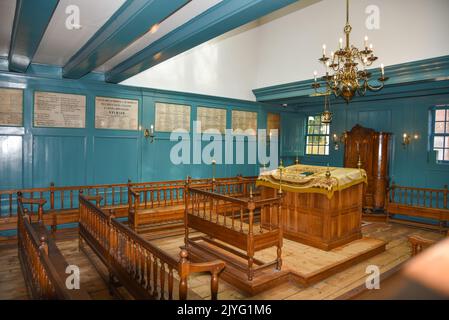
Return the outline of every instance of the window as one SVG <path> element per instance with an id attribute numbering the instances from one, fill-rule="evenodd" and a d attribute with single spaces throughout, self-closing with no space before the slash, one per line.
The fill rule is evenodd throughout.
<path id="1" fill-rule="evenodd" d="M 432 112 L 432 126 L 431 130 L 433 145 L 433 149 L 437 154 L 437 162 L 449 162 L 449 106 L 437 106 Z"/>
<path id="2" fill-rule="evenodd" d="M 329 133 L 330 131 L 329 124 L 324 124 L 321 122 L 321 118 L 320 114 L 315 116 L 308 116 L 307 120 L 306 143 L 306 155 L 329 155 Z"/>

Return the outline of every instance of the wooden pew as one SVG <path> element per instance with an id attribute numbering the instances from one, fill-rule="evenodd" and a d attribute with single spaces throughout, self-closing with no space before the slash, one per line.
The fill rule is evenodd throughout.
<path id="1" fill-rule="evenodd" d="M 46 201 L 43 207 L 45 214 L 42 221 L 47 225 L 51 226 L 54 232 L 58 225 L 78 222 L 78 194 L 81 189 L 84 195 L 98 195 L 102 196 L 101 206 L 106 209 L 114 209 L 116 217 L 127 217 L 129 213 L 128 189 L 131 187 L 139 187 L 160 186 L 179 183 L 184 184 L 184 180 L 173 181 L 148 182 L 134 183 L 128 180 L 128 183 L 95 185 L 76 186 L 56 187 L 52 182 L 48 188 L 36 188 L 16 190 L 4 190 L 0 191 L 0 231 L 16 229 L 17 223 L 16 213 L 17 209 L 17 193 L 21 192 L 25 198 L 32 199 L 45 199 Z M 206 183 L 211 179 L 191 179 L 199 184 Z M 30 206 L 30 213 L 38 209 L 37 203 Z M 234 178 L 217 178 L 216 181 L 226 181 Z"/>
<path id="2" fill-rule="evenodd" d="M 198 246 L 197 241 L 208 242 L 237 256 L 247 261 L 246 267 L 234 264 L 236 268 L 246 273 L 248 281 L 252 281 L 255 273 L 274 266 L 277 270 L 281 270 L 282 262 L 281 254 L 283 241 L 282 229 L 280 226 L 282 197 L 261 200 L 254 197 L 251 193 L 246 197 L 231 197 L 227 195 L 209 191 L 205 188 L 188 185 L 186 193 L 185 216 L 184 220 L 185 228 L 185 243 L 187 248 L 194 247 L 204 250 Z M 264 263 L 257 261 L 256 267 L 254 256 L 256 252 L 271 247 L 277 247 L 277 257 L 275 261 Z M 271 223 L 264 225 L 255 223 L 255 214 L 258 210 L 269 214 Z M 204 237 L 189 238 L 190 228 L 203 233 L 210 238 Z M 244 250 L 244 255 L 234 248 Z M 226 263 L 234 263 L 231 261 L 226 259 Z"/>
<path id="3" fill-rule="evenodd" d="M 447 185 L 442 189 L 421 188 L 401 186 L 397 185 L 393 182 L 389 189 L 386 200 L 387 216 L 387 221 L 391 221 L 428 228 L 435 229 L 442 233 L 449 229 L 448 223 L 449 219 L 448 190 Z M 439 224 L 435 225 L 429 223 L 408 221 L 404 219 L 400 219 L 397 215 L 429 219 L 433 220 Z"/>
<path id="4" fill-rule="evenodd" d="M 42 199 L 28 199 L 22 198 L 19 194 L 17 209 L 18 251 L 20 263 L 29 294 L 34 299 L 80 300 L 86 300 L 90 299 L 89 295 L 81 288 L 76 290 L 69 290 L 66 286 L 65 281 L 68 275 L 65 272 L 68 264 L 52 239 L 41 219 L 43 212 L 39 213 L 38 222 L 32 223 L 31 218 L 28 214 L 28 209 L 24 208 L 24 205 L 34 205 L 38 204 L 41 210 L 44 200 Z"/>
<path id="5" fill-rule="evenodd" d="M 83 242 L 87 243 L 108 269 L 111 281 L 110 286 L 114 286 L 114 278 L 136 299 L 179 299 L 183 300 L 187 299 L 188 289 L 188 276 L 194 273 L 207 272 L 211 274 L 211 299 L 217 299 L 219 274 L 223 269 L 225 265 L 223 261 L 215 261 L 203 263 L 190 263 L 187 250 L 181 250 L 179 260 L 167 254 L 141 237 L 130 228 L 116 220 L 111 212 L 107 213 L 80 194 L 79 199 L 80 223 L 79 227 L 80 247 L 83 248 Z"/>
<path id="6" fill-rule="evenodd" d="M 129 225 L 135 230 L 140 226 L 161 223 L 183 221 L 185 208 L 184 203 L 184 199 L 186 184 L 193 186 L 210 189 L 222 194 L 237 197 L 246 197 L 255 187 L 256 177 L 251 177 L 245 178 L 238 176 L 232 178 L 210 179 L 197 179 L 193 180 L 189 178 L 185 181 L 172 181 L 148 183 L 138 184 L 128 189 L 128 199 L 129 203 L 128 216 Z"/>

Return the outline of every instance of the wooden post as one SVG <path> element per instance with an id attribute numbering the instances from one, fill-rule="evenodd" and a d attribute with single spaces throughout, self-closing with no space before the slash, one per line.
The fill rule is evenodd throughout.
<path id="1" fill-rule="evenodd" d="M 187 293 L 188 287 L 187 280 L 189 272 L 189 264 L 187 259 L 188 255 L 188 251 L 186 249 L 182 249 L 180 253 L 179 270 L 180 281 L 179 288 L 179 299 L 182 300 L 186 300 L 187 298 Z"/>
<path id="2" fill-rule="evenodd" d="M 54 208 L 54 202 L 55 198 L 54 195 L 55 189 L 54 191 L 55 187 L 54 181 L 50 183 L 50 209 L 53 210 Z"/>
<path id="3" fill-rule="evenodd" d="M 43 207 L 43 203 L 39 203 L 38 206 L 38 222 L 43 224 L 43 214 L 44 212 Z"/>
<path id="4" fill-rule="evenodd" d="M 277 252 L 277 264 L 276 268 L 277 270 L 281 270 L 282 266 L 282 256 L 283 236 L 283 225 L 282 207 L 282 203 L 284 195 L 283 193 L 279 193 L 279 198 L 280 196 L 278 207 L 278 213 L 277 222 L 279 230 Z"/>
<path id="5" fill-rule="evenodd" d="M 253 280 L 253 275 L 254 251 L 253 226 L 254 214 L 255 204 L 253 198 L 251 197 L 248 203 L 249 217 L 249 228 L 247 237 L 248 241 L 248 246 L 247 250 L 248 258 L 248 280 L 251 281 Z"/>
<path id="6" fill-rule="evenodd" d="M 48 245 L 44 236 L 41 236 L 40 239 L 40 244 L 39 248 L 41 251 L 42 252 L 48 256 Z"/>
<path id="7" fill-rule="evenodd" d="M 188 239 L 189 235 L 188 216 L 188 209 L 190 198 L 189 190 L 190 184 L 190 177 L 187 177 L 187 179 L 185 183 L 184 192 L 184 200 L 185 204 L 184 217 L 184 226 L 185 232 L 184 243 L 186 248 L 190 247 L 189 246 Z"/>

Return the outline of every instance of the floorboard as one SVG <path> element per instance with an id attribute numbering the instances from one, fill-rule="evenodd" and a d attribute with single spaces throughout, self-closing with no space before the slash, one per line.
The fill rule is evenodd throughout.
<path id="1" fill-rule="evenodd" d="M 351 299 L 380 299 L 388 294 L 395 285 L 395 271 L 410 258 L 410 248 L 406 238 L 414 233 L 435 240 L 442 238 L 442 235 L 432 231 L 413 228 L 394 223 L 370 222 L 363 226 L 362 230 L 365 237 L 383 240 L 387 242 L 386 251 L 350 267 L 308 287 L 304 287 L 293 281 L 284 283 L 252 297 L 221 280 L 219 287 L 219 299 Z M 78 251 L 77 230 L 59 230 L 56 235 L 57 245 L 69 263 L 78 265 L 81 270 L 81 286 L 86 289 L 92 299 L 99 300 L 113 299 L 100 275 L 83 252 Z M 286 240 L 283 248 L 285 264 L 291 268 L 296 265 L 306 272 L 313 272 L 326 264 L 331 263 L 360 249 L 356 243 L 346 247 L 334 249 L 327 254 L 323 251 Z M 18 259 L 16 245 L 8 243 L 0 243 L 0 299 L 29 299 Z M 150 241 L 169 253 L 175 256 L 179 254 L 179 248 L 183 243 L 183 234 L 171 231 L 169 236 L 162 234 L 157 240 L 152 232 L 143 233 Z M 371 291 L 362 290 L 366 277 L 366 267 L 370 265 L 378 265 L 382 275 L 393 274 L 381 282 L 381 290 Z M 210 299 L 209 278 L 206 274 L 192 275 L 189 280 L 189 288 L 203 299 Z M 260 258 L 271 258 L 272 252 L 262 250 Z M 299 250 L 300 258 L 295 254 Z"/>

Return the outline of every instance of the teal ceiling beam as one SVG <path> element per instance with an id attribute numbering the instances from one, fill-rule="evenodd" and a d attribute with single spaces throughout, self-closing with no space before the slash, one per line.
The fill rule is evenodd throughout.
<path id="1" fill-rule="evenodd" d="M 431 81 L 445 81 L 449 80 L 449 55 L 439 57 L 416 61 L 398 64 L 385 67 L 385 74 L 390 78 L 385 84 L 385 89 L 396 87 L 400 87 L 406 84 L 414 84 Z M 253 91 L 257 101 L 271 103 L 286 103 L 298 100 L 302 98 L 308 99 L 310 95 L 315 91 L 312 89 L 313 79 L 308 79 L 300 81 L 255 89 Z M 380 71 L 378 67 L 377 69 L 371 69 L 373 79 L 380 77 Z M 377 93 L 367 93 L 367 95 L 378 96 L 382 95 L 384 90 Z M 317 97 L 311 99 L 317 100 Z"/>
<path id="2" fill-rule="evenodd" d="M 118 83 L 127 79 L 166 60 L 209 40 L 238 27 L 297 1 L 299 0 L 224 0 L 166 35 L 118 65 L 106 73 L 106 81 L 114 83 Z"/>
<path id="3" fill-rule="evenodd" d="M 127 0 L 81 49 L 67 62 L 63 69 L 63 76 L 66 78 L 78 79 L 100 66 L 150 30 L 152 26 L 157 25 L 180 8 L 186 4 L 191 0 Z"/>
<path id="4" fill-rule="evenodd" d="M 29 0 L 17 0 L 15 15 L 12 32 L 10 49 L 8 59 L 8 66 L 10 71 L 25 73 L 28 68 L 36 52 L 49 23 L 60 0 L 47 0 L 43 1 Z"/>

